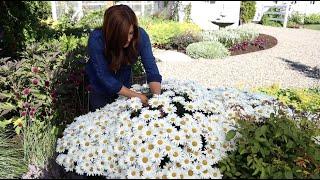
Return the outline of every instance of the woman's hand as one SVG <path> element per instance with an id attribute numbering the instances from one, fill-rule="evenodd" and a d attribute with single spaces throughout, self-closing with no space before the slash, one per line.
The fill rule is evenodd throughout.
<path id="1" fill-rule="evenodd" d="M 117 93 L 120 95 L 121 95 L 125 96 L 129 98 L 133 97 L 137 97 L 141 99 L 141 101 L 143 104 L 143 105 L 147 106 L 148 104 L 148 99 L 145 94 L 134 92 L 136 91 L 133 91 L 124 86 L 122 86 L 121 90 Z"/>
<path id="2" fill-rule="evenodd" d="M 137 93 L 139 94 L 138 97 L 139 98 L 140 98 L 143 105 L 146 106 L 148 105 L 148 98 L 143 94 Z"/>
<path id="3" fill-rule="evenodd" d="M 153 94 L 159 94 L 157 95 L 161 94 L 161 84 L 158 82 L 150 82 L 149 85 L 150 89 Z"/>

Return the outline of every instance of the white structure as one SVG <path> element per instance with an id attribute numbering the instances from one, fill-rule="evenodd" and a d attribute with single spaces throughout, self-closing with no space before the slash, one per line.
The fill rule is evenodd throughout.
<path id="1" fill-rule="evenodd" d="M 298 12 L 299 14 L 308 15 L 314 13 L 320 13 L 320 1 L 256 1 L 256 12 L 253 21 L 256 22 L 260 21 L 263 15 L 267 10 L 268 12 L 269 6 L 281 5 L 279 6 L 285 5 L 289 5 L 289 15 L 295 12 Z"/>
<path id="2" fill-rule="evenodd" d="M 240 6 L 241 1 L 182 1 L 182 3 L 183 7 L 184 7 L 190 3 L 191 3 L 191 21 L 198 25 L 203 29 L 208 30 L 215 30 L 219 29 L 219 26 L 212 23 L 212 21 L 227 22 L 234 23 L 226 28 L 232 28 L 237 27 L 239 26 Z M 182 17 L 179 18 L 183 19 L 184 14 L 182 12 Z"/>
<path id="3" fill-rule="evenodd" d="M 183 21 L 184 17 L 184 7 L 191 3 L 191 13 L 190 15 L 191 21 L 198 25 L 203 29 L 210 30 L 216 30 L 220 27 L 212 23 L 212 21 L 228 22 L 233 23 L 232 25 L 227 27 L 233 28 L 239 26 L 240 4 L 241 1 L 180 1 L 179 13 L 179 21 Z M 74 13 L 72 17 L 74 19 L 79 19 L 85 14 L 86 10 L 99 8 L 106 7 L 108 1 L 51 1 L 52 9 L 52 16 L 55 21 L 60 18 L 62 14 L 67 12 L 72 8 Z M 164 9 L 164 1 L 117 1 L 116 4 L 125 4 L 131 7 L 135 12 L 138 16 L 145 15 L 151 15 Z M 173 3 L 169 1 L 168 3 Z"/>

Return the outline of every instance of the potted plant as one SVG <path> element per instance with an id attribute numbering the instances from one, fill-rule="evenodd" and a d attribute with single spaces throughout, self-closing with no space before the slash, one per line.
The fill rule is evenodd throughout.
<path id="1" fill-rule="evenodd" d="M 141 59 L 141 56 L 139 56 L 137 61 L 134 65 L 133 63 L 132 70 L 132 84 L 139 84 L 141 85 L 146 83 L 146 74 L 144 69 L 143 66 Z"/>

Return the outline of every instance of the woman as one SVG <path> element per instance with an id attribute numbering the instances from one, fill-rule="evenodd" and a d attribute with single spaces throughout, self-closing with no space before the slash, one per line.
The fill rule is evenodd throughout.
<path id="1" fill-rule="evenodd" d="M 150 40 L 148 35 L 144 29 L 138 26 L 137 17 L 131 8 L 125 5 L 116 5 L 109 8 L 105 11 L 103 25 L 102 29 L 97 29 L 91 32 L 89 37 L 88 44 L 89 61 L 86 66 L 86 71 L 92 90 L 89 97 L 90 105 L 90 110 L 93 111 L 104 106 L 108 103 L 113 102 L 120 94 L 129 98 L 134 97 L 139 97 L 145 106 L 149 100 L 144 94 L 138 93 L 129 89 L 131 86 L 131 70 L 132 66 L 140 56 L 147 75 L 147 81 L 152 93 L 156 94 L 160 94 L 162 77 L 160 74 L 153 55 Z"/>

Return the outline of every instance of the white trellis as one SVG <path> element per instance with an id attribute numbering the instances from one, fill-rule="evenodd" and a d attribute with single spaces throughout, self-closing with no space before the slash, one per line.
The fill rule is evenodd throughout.
<path id="1" fill-rule="evenodd" d="M 280 18 L 267 18 L 274 21 L 279 21 L 283 22 L 283 27 L 286 27 L 287 25 L 288 18 L 289 14 L 289 10 L 291 5 L 289 4 L 285 4 L 283 5 L 264 6 L 263 9 L 264 10 L 266 8 L 270 9 L 272 8 L 276 8 L 281 10 L 277 12 L 266 12 L 263 14 L 270 14 L 274 15 L 275 14 L 280 15 Z"/>

